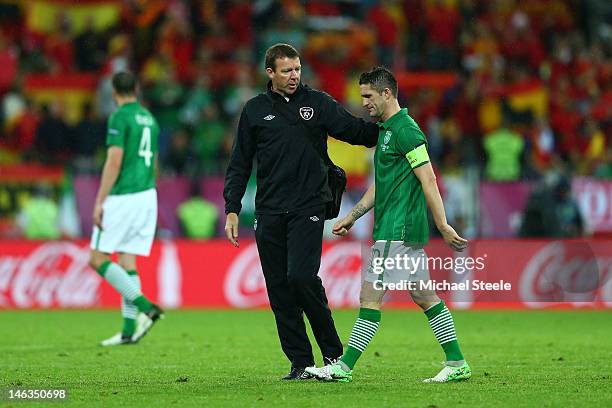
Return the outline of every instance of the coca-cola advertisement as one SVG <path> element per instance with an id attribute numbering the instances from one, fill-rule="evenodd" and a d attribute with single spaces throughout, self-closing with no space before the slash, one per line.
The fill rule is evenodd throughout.
<path id="1" fill-rule="evenodd" d="M 607 241 L 590 240 L 582 241 L 573 240 L 563 241 L 477 240 L 463 253 L 453 253 L 442 241 L 434 241 L 426 247 L 428 268 L 431 278 L 428 282 L 407 282 L 387 286 L 386 300 L 391 307 L 413 307 L 408 295 L 408 289 L 432 289 L 455 307 L 515 307 L 538 308 L 562 305 L 566 307 L 612 307 L 612 248 Z M 203 241 L 155 241 L 151 256 L 138 258 L 138 269 L 143 285 L 143 292 L 166 308 L 197 307 L 249 308 L 268 306 L 266 289 L 256 246 L 253 241 L 243 241 L 238 249 L 221 240 Z M 119 295 L 88 266 L 89 249 L 86 242 L 6 242 L 1 243 L 0 260 L 0 308 L 106 308 L 119 306 Z M 368 267 L 369 244 L 356 241 L 324 242 L 320 272 L 331 307 L 358 307 L 363 274 Z M 406 260 L 398 259 L 389 260 L 405 266 Z"/>

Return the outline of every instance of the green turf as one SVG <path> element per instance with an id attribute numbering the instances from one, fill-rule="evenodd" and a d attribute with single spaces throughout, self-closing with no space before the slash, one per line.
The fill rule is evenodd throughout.
<path id="1" fill-rule="evenodd" d="M 111 311 L 15 312 L 2 311 L 0 315 L 0 386 L 41 387 L 66 387 L 70 392 L 69 402 L 46 404 L 52 406 L 134 406 L 339 407 L 351 406 L 480 407 L 612 406 L 612 377 L 609 370 L 612 357 L 612 313 L 603 311 L 454 312 L 462 348 L 473 369 L 473 378 L 467 382 L 452 384 L 422 384 L 421 379 L 436 374 L 443 356 L 422 314 L 416 311 L 384 311 L 380 330 L 354 371 L 354 383 L 283 382 L 278 379 L 288 371 L 289 365 L 280 349 L 271 311 L 171 311 L 139 345 L 105 348 L 96 346 L 97 342 L 113 334 L 120 325 L 119 313 Z M 356 314 L 354 310 L 335 312 L 340 336 L 346 341 Z M 0 404 L 22 407 L 31 405 L 4 401 Z"/>

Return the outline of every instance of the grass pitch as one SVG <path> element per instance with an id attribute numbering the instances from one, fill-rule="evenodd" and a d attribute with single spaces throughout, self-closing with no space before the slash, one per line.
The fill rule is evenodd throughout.
<path id="1" fill-rule="evenodd" d="M 43 388 L 67 388 L 69 401 L 48 403 L 0 401 L 0 405 L 18 407 L 33 406 L 142 407 L 214 407 L 218 406 L 255 407 L 321 407 L 325 406 L 418 407 L 496 407 L 612 406 L 612 377 L 609 370 L 612 357 L 612 313 L 608 311 L 454 311 L 460 343 L 474 373 L 470 381 L 452 384 L 422 384 L 421 380 L 436 374 L 444 357 L 422 313 L 415 311 L 384 311 L 379 332 L 355 368 L 353 383 L 283 382 L 278 379 L 288 371 L 289 365 L 280 349 L 271 311 L 171 311 L 139 345 L 103 348 L 95 344 L 118 331 L 121 323 L 119 311 L 0 311 L 0 387 Z M 341 339 L 346 343 L 357 311 L 347 310 L 334 313 Z M 318 348 L 315 355 L 320 365 Z"/>

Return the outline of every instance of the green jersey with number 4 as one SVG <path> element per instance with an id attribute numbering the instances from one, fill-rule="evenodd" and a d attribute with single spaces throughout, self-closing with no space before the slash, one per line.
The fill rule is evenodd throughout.
<path id="1" fill-rule="evenodd" d="M 401 241 L 413 245 L 424 245 L 428 242 L 429 234 L 427 215 L 427 205 L 420 181 L 414 173 L 414 169 L 429 162 L 426 138 L 415 121 L 408 114 L 406 109 L 403 109 L 384 122 L 379 122 L 379 136 L 374 158 L 375 166 L 375 218 L 373 234 L 373 240 Z"/>
<path id="2" fill-rule="evenodd" d="M 156 120 L 149 111 L 136 102 L 123 104 L 108 119 L 107 146 L 117 146 L 123 148 L 123 158 L 120 172 L 116 181 L 110 192 L 111 195 L 134 193 L 147 190 L 155 187 L 155 156 L 158 150 L 159 127 Z"/>

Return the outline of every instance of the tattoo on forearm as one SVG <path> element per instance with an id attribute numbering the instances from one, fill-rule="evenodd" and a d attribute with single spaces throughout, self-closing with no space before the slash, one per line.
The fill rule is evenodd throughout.
<path id="1" fill-rule="evenodd" d="M 362 204 L 358 204 L 352 209 L 351 213 L 351 217 L 352 216 L 354 220 L 357 220 L 367 212 L 367 210 Z"/>

